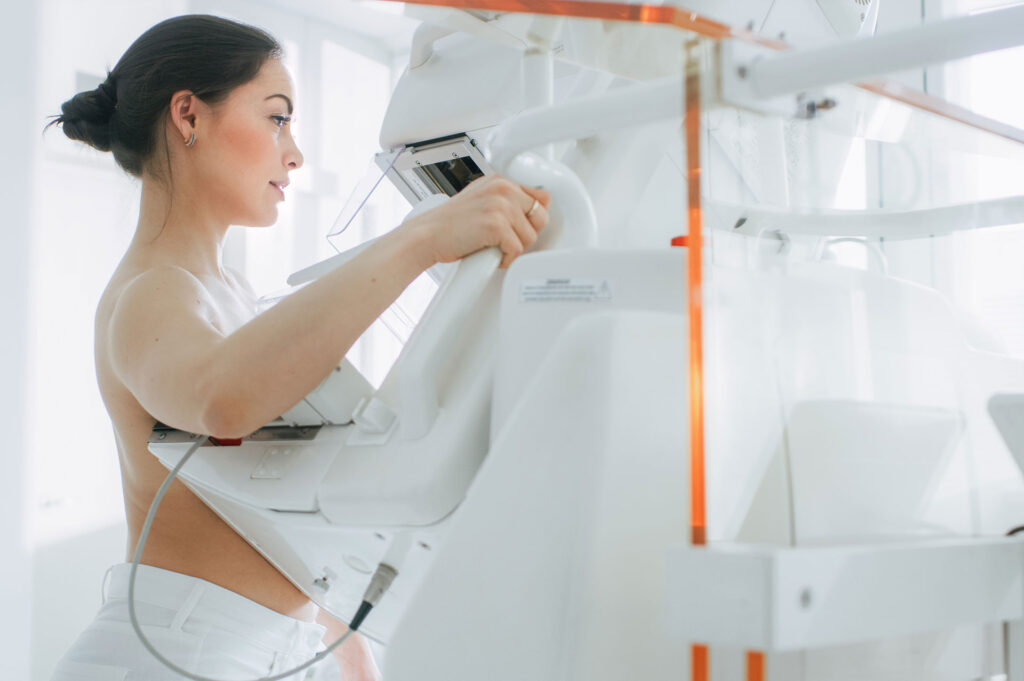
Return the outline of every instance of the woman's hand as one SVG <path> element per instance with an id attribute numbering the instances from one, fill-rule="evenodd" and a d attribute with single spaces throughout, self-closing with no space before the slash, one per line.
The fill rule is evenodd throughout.
<path id="1" fill-rule="evenodd" d="M 420 236 L 427 261 L 424 269 L 436 263 L 452 262 L 486 247 L 498 246 L 503 254 L 500 267 L 505 268 L 537 240 L 539 231 L 547 224 L 550 195 L 547 191 L 523 186 L 497 175 L 488 175 L 474 181 L 444 204 L 407 221 L 403 227 Z"/>

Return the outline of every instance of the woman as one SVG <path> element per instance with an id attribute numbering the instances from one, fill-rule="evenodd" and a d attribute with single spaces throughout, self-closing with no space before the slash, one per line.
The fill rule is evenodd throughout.
<path id="1" fill-rule="evenodd" d="M 485 247 L 500 246 L 506 266 L 534 242 L 547 220 L 548 194 L 498 178 L 482 178 L 441 207 L 405 222 L 348 263 L 256 317 L 255 296 L 240 276 L 221 265 L 222 242 L 229 225 L 266 226 L 274 222 L 292 171 L 302 167 L 303 158 L 292 136 L 293 87 L 276 40 L 258 29 L 211 16 L 182 16 L 155 25 L 130 46 L 102 85 L 67 101 L 56 121 L 68 136 L 109 152 L 124 170 L 142 180 L 138 230 L 100 300 L 96 316 L 96 366 L 100 389 L 115 429 L 123 480 L 130 552 L 134 550 L 147 509 L 167 472 L 147 450 L 147 438 L 155 422 L 220 438 L 239 438 L 274 420 L 317 386 L 370 324 L 414 278 L 437 262 L 450 262 Z M 185 487 L 176 481 L 164 500 L 143 554 L 135 596 L 144 629 L 160 652 L 195 673 L 247 679 L 283 671 L 310 656 L 324 634 L 315 605 Z M 55 679 L 176 679 L 142 648 L 127 620 L 127 565 L 117 565 L 108 576 L 103 608 L 58 665 Z M 378 675 L 361 639 L 353 638 L 335 652 L 344 679 L 371 679 Z M 346 629 L 325 618 L 328 643 Z"/>

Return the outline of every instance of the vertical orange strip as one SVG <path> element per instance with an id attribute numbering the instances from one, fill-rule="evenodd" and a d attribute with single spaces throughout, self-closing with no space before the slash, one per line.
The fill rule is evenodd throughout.
<path id="1" fill-rule="evenodd" d="M 764 681 L 765 677 L 765 662 L 763 653 L 752 651 L 746 652 L 746 677 L 747 681 Z"/>
<path id="2" fill-rule="evenodd" d="M 699 42 L 694 41 L 687 45 L 687 67 L 684 118 L 688 195 L 688 279 L 687 283 L 689 326 L 689 386 L 691 451 L 691 514 L 692 544 L 703 545 L 706 541 L 704 450 L 702 299 L 702 222 L 700 189 L 701 181 L 700 136 L 700 79 Z"/>
<path id="3" fill-rule="evenodd" d="M 709 677 L 708 646 L 695 644 L 692 647 L 691 657 L 692 663 L 691 677 L 692 681 L 706 681 Z"/>
<path id="4" fill-rule="evenodd" d="M 691 540 L 693 545 L 705 545 L 706 539 L 704 453 L 704 422 L 702 304 L 702 268 L 701 201 L 700 197 L 701 175 L 700 135 L 701 131 L 700 109 L 701 81 L 700 41 L 689 41 L 686 47 L 686 69 L 684 115 L 684 123 L 688 194 L 687 277 L 689 338 L 689 376 L 691 483 Z M 692 681 L 707 681 L 709 674 L 708 647 L 695 643 L 692 647 Z"/>

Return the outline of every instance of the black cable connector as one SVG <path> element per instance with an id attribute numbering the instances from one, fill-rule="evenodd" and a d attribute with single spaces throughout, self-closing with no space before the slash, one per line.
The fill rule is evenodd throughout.
<path id="1" fill-rule="evenodd" d="M 350 630 L 354 631 L 358 630 L 360 626 L 366 617 L 373 608 L 374 606 L 367 601 L 363 600 L 349 626 Z"/>
<path id="2" fill-rule="evenodd" d="M 381 562 L 377 567 L 363 596 L 363 600 L 349 626 L 352 631 L 357 630 L 365 618 L 389 588 L 398 573 L 396 569 L 387 563 Z"/>

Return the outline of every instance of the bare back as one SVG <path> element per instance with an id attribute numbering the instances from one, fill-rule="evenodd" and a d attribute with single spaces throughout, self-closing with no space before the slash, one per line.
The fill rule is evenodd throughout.
<path id="1" fill-rule="evenodd" d="M 175 480 L 164 499 L 149 536 L 142 558 L 143 563 L 203 579 L 238 593 L 277 612 L 307 620 L 316 616 L 316 607 L 282 575 L 180 482 Z M 129 251 L 113 275 L 98 305 L 95 330 L 95 361 L 100 392 L 113 423 L 120 463 L 128 529 L 128 555 L 133 554 L 145 518 L 156 491 L 168 472 L 147 449 L 147 440 L 156 419 L 147 412 L 119 378 L 111 360 L 118 347 L 111 343 L 109 330 L 111 317 L 123 292 L 136 279 L 154 268 L 168 265 Z M 211 325 L 226 337 L 255 315 L 255 297 L 237 280 L 195 280 L 209 296 L 203 302 Z"/>

